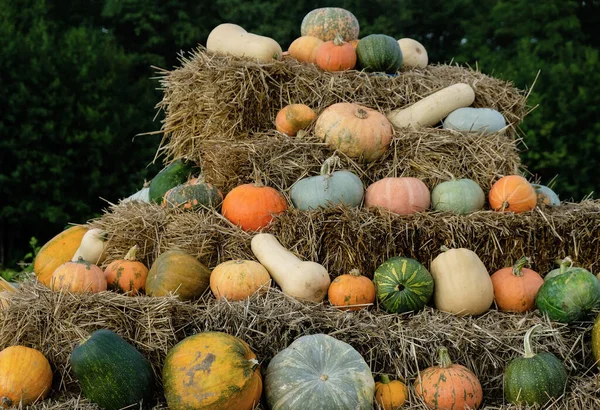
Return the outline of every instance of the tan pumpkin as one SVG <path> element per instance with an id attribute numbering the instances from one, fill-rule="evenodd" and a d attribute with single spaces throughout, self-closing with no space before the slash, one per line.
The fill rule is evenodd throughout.
<path id="1" fill-rule="evenodd" d="M 405 383 L 399 380 L 392 380 L 386 375 L 382 375 L 379 381 L 375 383 L 375 400 L 381 409 L 382 410 L 397 410 L 401 408 L 409 397 L 408 389 Z"/>
<path id="2" fill-rule="evenodd" d="M 292 42 L 289 47 L 288 51 L 290 56 L 301 62 L 316 63 L 316 53 L 318 48 L 324 43 L 323 40 L 313 36 L 301 36 Z"/>
<path id="3" fill-rule="evenodd" d="M 341 275 L 335 278 L 331 283 L 328 290 L 328 299 L 331 304 L 343 310 L 348 310 L 353 311 L 366 308 L 374 303 L 376 296 L 376 288 L 372 280 L 366 277 L 361 275 L 359 270 L 353 269 L 350 273 Z"/>
<path id="4" fill-rule="evenodd" d="M 209 285 L 211 271 L 207 267 L 192 256 L 180 250 L 170 250 L 159 255 L 152 265 L 146 280 L 145 289 L 147 295 L 156 297 L 168 295 L 171 292 L 176 293 L 181 300 L 190 300 L 198 297 L 202 295 Z"/>
<path id="5" fill-rule="evenodd" d="M 51 281 L 51 289 L 57 291 L 64 290 L 73 293 L 98 293 L 107 289 L 107 283 L 105 275 L 101 268 L 79 257 L 79 260 L 65 263 L 57 268 L 53 274 Z"/>
<path id="6" fill-rule="evenodd" d="M 367 188 L 365 196 L 365 207 L 381 207 L 398 214 L 406 215 L 424 211 L 430 207 L 430 192 L 426 185 L 419 179 L 410 177 L 388 177 L 375 182 Z"/>
<path id="7" fill-rule="evenodd" d="M 316 51 L 315 59 L 317 66 L 326 71 L 332 72 L 349 70 L 355 67 L 357 59 L 356 49 L 350 44 L 344 41 L 341 36 L 337 35 L 333 41 L 325 41 Z"/>
<path id="8" fill-rule="evenodd" d="M 286 211 L 288 206 L 285 197 L 278 191 L 274 188 L 262 185 L 262 183 L 256 183 L 254 184 L 244 184 L 236 187 L 227 194 L 222 205 L 222 212 L 224 217 L 245 231 L 258 231 L 268 226 L 276 215 L 280 214 Z"/>
<path id="9" fill-rule="evenodd" d="M 49 362 L 41 352 L 35 349 L 23 346 L 10 346 L 0 352 L 0 407 L 7 408 L 14 406 L 19 407 L 20 405 L 25 406 L 46 398 L 51 388 L 53 375 Z"/>
<path id="10" fill-rule="evenodd" d="M 326 108 L 318 117 L 315 126 L 315 135 L 334 149 L 338 150 L 351 158 L 359 159 L 366 162 L 372 162 L 382 157 L 387 150 L 392 140 L 393 130 L 391 124 L 384 115 L 377 111 L 357 104 L 349 103 L 336 103 Z"/>
<path id="11" fill-rule="evenodd" d="M 276 130 L 289 136 L 295 136 L 297 132 L 308 127 L 316 118 L 316 114 L 309 106 L 302 104 L 290 104 L 279 111 L 276 117 Z"/>
<path id="12" fill-rule="evenodd" d="M 231 300 L 243 300 L 260 290 L 266 291 L 270 286 L 271 278 L 267 270 L 260 263 L 249 260 L 233 260 L 224 262 L 216 266 L 212 272 L 210 278 L 210 286 L 211 290 L 217 299 L 224 298 Z"/>
<path id="13" fill-rule="evenodd" d="M 535 309 L 535 301 L 539 288 L 544 284 L 544 279 L 534 270 L 525 268 L 529 261 L 525 256 L 516 262 L 512 267 L 503 268 L 495 272 L 491 277 L 494 290 L 494 298 L 499 310 L 517 312 L 525 312 Z"/>
<path id="14" fill-rule="evenodd" d="M 516 175 L 510 175 L 502 178 L 492 185 L 489 195 L 489 199 L 490 205 L 495 211 L 520 213 L 533 210 L 537 203 L 537 195 L 535 190 L 529 182 L 523 177 Z"/>
<path id="15" fill-rule="evenodd" d="M 136 259 L 138 246 L 134 245 L 128 252 L 123 259 L 114 261 L 109 264 L 104 271 L 106 278 L 108 288 L 134 296 L 144 291 L 146 281 L 148 274 L 148 268 L 141 262 Z"/>

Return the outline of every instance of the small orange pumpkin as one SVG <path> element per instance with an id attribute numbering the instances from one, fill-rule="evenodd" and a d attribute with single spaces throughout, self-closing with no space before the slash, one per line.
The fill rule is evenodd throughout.
<path id="1" fill-rule="evenodd" d="M 35 349 L 23 346 L 10 346 L 0 352 L 0 407 L 7 408 L 20 405 L 25 406 L 46 398 L 51 388 L 53 375 L 50 364 L 44 355 L 39 351 Z"/>
<path id="2" fill-rule="evenodd" d="M 107 282 L 107 287 L 114 290 L 134 296 L 144 291 L 146 281 L 149 269 L 141 262 L 137 261 L 136 254 L 139 246 L 135 245 L 128 251 L 123 260 L 116 260 L 110 263 L 106 268 L 104 272 Z"/>
<path id="3" fill-rule="evenodd" d="M 324 43 L 323 40 L 313 36 L 301 36 L 292 42 L 289 47 L 288 51 L 290 56 L 294 58 L 299 61 L 311 63 L 315 64 L 316 60 L 316 53 L 318 48 Z"/>
<path id="4" fill-rule="evenodd" d="M 414 389 L 417 396 L 423 399 L 428 408 L 437 410 L 464 409 L 468 408 L 473 409 L 478 409 L 482 402 L 483 396 L 481 385 L 476 375 L 464 366 L 457 364 L 453 364 L 445 347 L 438 348 L 439 366 L 432 366 L 420 372 L 414 384 Z"/>
<path id="5" fill-rule="evenodd" d="M 520 213 L 533 210 L 535 208 L 537 201 L 536 191 L 526 179 L 517 175 L 511 175 L 503 177 L 493 184 L 489 194 L 489 201 L 491 206 L 495 211 Z"/>
<path id="6" fill-rule="evenodd" d="M 356 49 L 350 44 L 344 41 L 341 36 L 337 35 L 333 41 L 326 41 L 317 49 L 315 59 L 317 66 L 326 71 L 332 72 L 349 70 L 355 67 L 357 59 Z"/>
<path id="7" fill-rule="evenodd" d="M 368 187 L 365 194 L 365 207 L 381 207 L 400 215 L 406 215 L 424 211 L 430 207 L 430 192 L 426 185 L 419 179 L 410 177 L 388 177 L 375 182 Z"/>
<path id="8" fill-rule="evenodd" d="M 285 134 L 289 136 L 295 136 L 299 130 L 307 128 L 316 118 L 316 114 L 309 106 L 302 104 L 289 104 L 278 112 L 275 123 L 277 131 Z"/>
<path id="9" fill-rule="evenodd" d="M 288 207 L 285 197 L 278 191 L 271 187 L 265 186 L 260 183 L 254 184 L 244 184 L 236 187 L 227 194 L 222 205 L 222 212 L 224 217 L 234 224 L 239 226 L 243 231 L 258 231 L 268 226 L 272 221 L 274 216 L 282 213 L 286 211 Z"/>
<path id="10" fill-rule="evenodd" d="M 271 278 L 266 268 L 256 261 L 246 260 L 234 260 L 220 263 L 212 272 L 210 278 L 210 287 L 217 300 L 223 297 L 229 300 L 243 300 L 261 289 L 265 290 L 268 288 Z"/>
<path id="11" fill-rule="evenodd" d="M 503 311 L 520 312 L 524 312 L 532 310 L 535 306 L 535 300 L 539 289 L 544 282 L 543 278 L 535 271 L 524 267 L 528 262 L 528 258 L 523 257 L 517 261 L 513 267 L 502 268 L 494 273 L 491 277 L 494 290 L 494 298 L 499 309 Z"/>
<path id="12" fill-rule="evenodd" d="M 399 380 L 390 380 L 387 375 L 382 375 L 379 381 L 375 383 L 375 397 L 376 403 L 380 406 L 381 410 L 397 410 L 401 408 L 408 398 L 408 389 L 405 383 Z"/>
<path id="13" fill-rule="evenodd" d="M 374 303 L 376 296 L 376 289 L 374 284 L 369 278 L 362 276 L 357 269 L 352 269 L 350 273 L 341 275 L 335 278 L 328 289 L 328 298 L 331 304 L 343 310 L 348 310 L 353 311 L 366 308 Z"/>
<path id="14" fill-rule="evenodd" d="M 107 283 L 105 275 L 101 268 L 81 258 L 77 260 L 65 263 L 58 267 L 53 274 L 51 281 L 51 289 L 56 291 L 65 290 L 74 293 L 98 293 L 107 289 Z"/>

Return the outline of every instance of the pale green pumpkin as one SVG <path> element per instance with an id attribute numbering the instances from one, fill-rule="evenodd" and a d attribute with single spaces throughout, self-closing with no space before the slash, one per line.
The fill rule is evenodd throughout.
<path id="1" fill-rule="evenodd" d="M 442 211 L 449 211 L 458 214 L 465 215 L 482 209 L 485 203 L 485 195 L 482 189 L 475 181 L 468 179 L 461 179 L 443 182 L 439 184 L 433 189 L 431 197 L 432 206 L 435 210 Z"/>

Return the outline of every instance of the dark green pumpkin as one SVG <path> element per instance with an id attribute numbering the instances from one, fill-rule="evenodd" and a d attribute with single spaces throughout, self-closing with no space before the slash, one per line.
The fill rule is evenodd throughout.
<path id="1" fill-rule="evenodd" d="M 217 208 L 223 199 L 221 191 L 213 185 L 205 182 L 200 178 L 195 178 L 185 183 L 177 186 L 164 193 L 163 206 L 170 208 L 180 208 L 192 210 L 197 210 L 203 207 L 213 208 Z"/>
<path id="2" fill-rule="evenodd" d="M 70 355 L 70 364 L 86 398 L 107 410 L 116 410 L 142 402 L 146 406 L 151 399 L 154 385 L 152 369 L 150 363 L 138 350 L 112 331 L 103 328 L 92 333 L 89 338 L 76 347 Z"/>
<path id="3" fill-rule="evenodd" d="M 360 40 L 356 49 L 358 66 L 365 71 L 370 72 L 383 72 L 392 74 L 397 72 L 402 65 L 403 59 L 402 52 L 396 39 L 386 35 L 380 34 L 373 34 L 365 37 Z"/>
<path id="4" fill-rule="evenodd" d="M 414 259 L 397 256 L 387 260 L 376 269 L 374 276 L 374 281 L 377 291 L 377 297 L 382 308 L 389 312 L 398 313 L 421 310 L 427 303 L 433 295 L 434 284 L 433 277 L 426 268 Z"/>
<path id="5" fill-rule="evenodd" d="M 504 376 L 504 390 L 506 399 L 511 403 L 544 406 L 550 399 L 559 397 L 563 394 L 567 381 L 567 373 L 563 364 L 555 355 L 549 352 L 534 354 L 531 347 L 531 336 L 540 325 L 536 325 L 526 332 L 524 344 L 526 354 L 522 357 L 513 359 L 507 367 Z"/>
<path id="6" fill-rule="evenodd" d="M 178 185 L 185 183 L 189 179 L 191 175 L 198 173 L 200 170 L 193 162 L 177 160 L 159 172 L 152 180 L 149 185 L 149 193 L 150 201 L 158 203 L 162 203 L 165 193 L 172 188 Z"/>

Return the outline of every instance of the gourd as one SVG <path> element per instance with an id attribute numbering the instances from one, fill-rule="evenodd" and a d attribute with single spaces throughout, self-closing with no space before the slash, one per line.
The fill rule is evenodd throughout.
<path id="1" fill-rule="evenodd" d="M 274 188 L 262 185 L 262 183 L 258 182 L 254 184 L 244 184 L 236 187 L 227 194 L 222 205 L 222 213 L 225 218 L 245 231 L 258 231 L 268 226 L 276 215 L 280 214 L 286 211 L 288 206 L 285 197 L 278 191 Z"/>
<path id="2" fill-rule="evenodd" d="M 425 68 L 428 64 L 428 55 L 427 51 L 423 45 L 419 42 L 413 39 L 409 38 L 402 38 L 398 40 L 398 43 L 402 52 L 403 60 L 403 66 L 413 68 Z"/>
<path id="3" fill-rule="evenodd" d="M 299 61 L 303 62 L 312 63 L 312 64 L 316 63 L 316 55 L 317 49 L 325 42 L 317 37 L 311 36 L 301 36 L 295 40 L 291 43 L 288 49 L 289 55 Z"/>
<path id="4" fill-rule="evenodd" d="M 223 200 L 222 192 L 215 186 L 209 183 L 205 182 L 203 178 L 193 178 L 185 183 L 172 188 L 164 194 L 162 205 L 167 208 L 180 208 L 188 210 L 198 210 L 204 207 L 216 209 L 220 205 Z"/>
<path id="5" fill-rule="evenodd" d="M 152 265 L 148 274 L 145 286 L 146 294 L 150 296 L 164 296 L 171 292 L 176 293 L 181 300 L 190 300 L 198 297 L 202 295 L 209 285 L 211 271 L 207 267 L 192 256 L 180 250 L 170 250 L 159 255 Z"/>
<path id="6" fill-rule="evenodd" d="M 188 181 L 192 175 L 200 172 L 200 168 L 196 166 L 196 164 L 190 161 L 180 159 L 173 162 L 157 174 L 149 183 L 149 193 L 150 201 L 158 204 L 162 203 L 165 193 L 172 188 Z"/>
<path id="7" fill-rule="evenodd" d="M 51 290 L 58 291 L 64 290 L 73 293 L 96 293 L 107 290 L 107 280 L 101 268 L 79 257 L 80 260 L 68 262 L 58 267 L 53 274 L 51 280 Z"/>
<path id="8" fill-rule="evenodd" d="M 510 175 L 501 178 L 492 185 L 489 195 L 489 201 L 490 205 L 495 211 L 520 213 L 533 210 L 537 202 L 537 196 L 535 190 L 525 178 L 517 175 Z"/>
<path id="9" fill-rule="evenodd" d="M 81 243 L 81 241 L 88 228 L 84 226 L 72 226 L 50 239 L 39 251 L 36 255 L 33 268 L 38 280 L 49 288 L 52 275 L 57 268 L 64 263 L 71 261 Z"/>
<path id="10" fill-rule="evenodd" d="M 407 215 L 424 211 L 429 208 L 431 195 L 429 190 L 425 184 L 419 179 L 411 177 L 387 177 L 373 183 L 367 188 L 365 196 L 365 207 L 382 207 L 394 213 L 402 215 Z"/>
<path id="11" fill-rule="evenodd" d="M 475 101 L 475 94 L 470 85 L 463 83 L 458 83 L 437 91 L 413 104 L 411 106 L 390 111 L 387 115 L 387 117 L 393 125 L 400 128 L 405 127 L 411 127 L 416 129 L 434 126 L 456 109 L 470 106 Z"/>
<path id="12" fill-rule="evenodd" d="M 83 396 L 107 410 L 116 410 L 141 403 L 147 406 L 152 397 L 154 382 L 154 374 L 150 363 L 137 349 L 115 333 L 106 329 L 100 329 L 95 331 L 75 347 L 70 356 L 70 364 L 74 374 L 83 392 Z"/>
<path id="13" fill-rule="evenodd" d="M 301 130 L 305 129 L 313 122 L 316 117 L 316 113 L 309 107 L 303 104 L 291 104 L 286 106 L 278 112 L 275 122 L 277 131 L 278 131 L 289 136 L 295 136 Z"/>
<path id="14" fill-rule="evenodd" d="M 535 299 L 539 289 L 543 285 L 544 281 L 538 273 L 531 269 L 525 268 L 529 261 L 528 257 L 522 257 L 511 267 L 503 268 L 495 272 L 491 277 L 494 289 L 494 299 L 500 311 L 525 312 L 535 308 Z"/>
<path id="15" fill-rule="evenodd" d="M 335 278 L 328 289 L 328 298 L 331 305 L 335 306 L 342 310 L 354 311 L 366 308 L 372 305 L 375 300 L 376 294 L 376 288 L 372 281 L 366 277 L 361 275 L 359 269 L 353 269 L 347 274 L 343 274 Z"/>
<path id="16" fill-rule="evenodd" d="M 537 199 L 537 205 L 554 206 L 560 206 L 561 202 L 558 195 L 550 188 L 546 186 L 538 184 L 531 184 L 536 193 Z"/>
<path id="17" fill-rule="evenodd" d="M 440 310 L 461 316 L 468 315 L 478 315 L 487 311 L 492 303 L 494 296 L 493 285 L 489 273 L 479 258 L 473 251 L 464 248 L 454 249 L 448 249 L 442 246 L 442 253 L 431 262 L 430 271 L 433 277 L 435 289 L 434 296 L 435 307 Z"/>
<path id="18" fill-rule="evenodd" d="M 260 290 L 266 291 L 269 287 L 271 278 L 268 272 L 260 263 L 249 260 L 230 260 L 222 263 L 216 266 L 212 272 L 210 278 L 210 286 L 211 290 L 217 299 L 225 298 L 229 300 L 243 300 Z"/>
<path id="19" fill-rule="evenodd" d="M 392 380 L 386 375 L 382 375 L 379 381 L 375 383 L 375 400 L 381 409 L 382 410 L 397 410 L 401 408 L 409 397 L 408 389 L 405 383 L 399 380 Z"/>
<path id="20" fill-rule="evenodd" d="M 0 352 L 0 407 L 5 408 L 25 406 L 46 398 L 51 390 L 53 374 L 49 363 L 45 356 L 39 351 L 35 349 L 23 346 L 10 346 Z"/>
<path id="21" fill-rule="evenodd" d="M 80 244 L 73 256 L 72 261 L 77 261 L 81 258 L 91 263 L 92 264 L 99 265 L 106 259 L 106 250 L 108 243 L 107 236 L 107 232 L 99 228 L 95 228 L 87 231 L 83 236 Z"/>
<path id="22" fill-rule="evenodd" d="M 261 233 L 254 236 L 251 241 L 251 247 L 252 251 L 258 260 L 267 270 L 273 279 L 281 288 L 284 293 L 295 298 L 315 302 L 321 302 L 325 298 L 330 282 L 330 278 L 326 269 L 321 265 L 315 262 L 307 261 L 302 261 L 280 244 L 276 237 L 270 234 Z"/>
<path id="23" fill-rule="evenodd" d="M 314 334 L 300 337 L 276 355 L 270 362 L 265 373 L 265 390 L 267 402 L 271 410 L 341 409 L 371 410 L 375 384 L 370 368 L 360 354 L 351 345 L 324 334 Z"/>
<path id="24" fill-rule="evenodd" d="M 210 33 L 207 39 L 206 47 L 208 51 L 225 53 L 240 57 L 246 57 L 258 59 L 259 61 L 268 62 L 281 59 L 283 52 L 280 45 L 274 39 L 247 32 L 246 30 L 237 25 L 229 23 L 223 23 L 214 28 Z"/>
<path id="25" fill-rule="evenodd" d="M 506 127 L 506 123 L 505 119 L 501 113 L 493 109 L 487 108 L 480 108 L 464 107 L 455 110 L 448 115 L 443 122 L 443 128 L 448 129 L 465 132 L 475 132 L 485 134 L 490 134 L 503 131 Z"/>
<path id="26" fill-rule="evenodd" d="M 341 36 L 337 35 L 332 41 L 325 41 L 317 50 L 315 56 L 315 62 L 317 66 L 326 71 L 332 72 L 349 70 L 355 67 L 357 60 L 357 53 L 352 45 L 344 41 Z"/>
<path id="27" fill-rule="evenodd" d="M 259 364 L 255 354 L 243 340 L 225 333 L 210 331 L 195 334 L 184 339 L 173 347 L 168 353 L 162 369 L 162 380 L 168 408 L 172 410 L 251 410 L 259 403 L 263 387 Z"/>
<path id="28" fill-rule="evenodd" d="M 327 7 L 311 10 L 303 19 L 301 25 L 301 36 L 313 36 L 319 38 L 324 41 L 329 41 L 334 39 L 337 34 L 341 35 L 344 41 L 350 41 L 358 38 L 360 28 L 359 23 L 355 16 L 349 11 L 341 8 L 333 7 Z"/>
<path id="29" fill-rule="evenodd" d="M 560 397 L 564 392 L 567 381 L 567 372 L 562 362 L 551 352 L 534 353 L 531 344 L 532 335 L 538 330 L 540 325 L 538 324 L 529 329 L 526 333 L 524 341 L 525 353 L 523 357 L 513 359 L 508 365 L 504 375 L 504 390 L 506 399 L 511 403 L 544 406 L 550 399 Z"/>
<path id="30" fill-rule="evenodd" d="M 387 35 L 381 34 L 371 34 L 361 39 L 356 48 L 356 54 L 359 68 L 367 72 L 383 72 L 393 74 L 399 70 L 403 63 L 403 55 L 397 40 Z"/>
<path id="31" fill-rule="evenodd" d="M 443 182 L 435 186 L 431 194 L 431 204 L 433 208 L 438 211 L 447 211 L 461 215 L 465 215 L 482 209 L 485 204 L 485 194 L 479 185 L 474 181 L 470 179 L 460 179 Z"/>
<path id="32" fill-rule="evenodd" d="M 105 268 L 104 272 L 106 279 L 108 289 L 113 289 L 122 293 L 127 293 L 132 297 L 144 291 L 146 281 L 148 274 L 148 268 L 141 262 L 136 259 L 138 246 L 134 245 L 127 253 L 123 259 L 113 261 Z"/>

